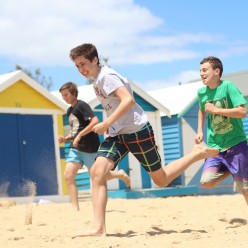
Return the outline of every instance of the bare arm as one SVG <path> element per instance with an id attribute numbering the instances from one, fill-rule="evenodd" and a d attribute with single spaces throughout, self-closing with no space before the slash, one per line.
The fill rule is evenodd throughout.
<path id="1" fill-rule="evenodd" d="M 92 132 L 93 127 L 97 124 L 99 123 L 99 121 L 97 117 L 98 116 L 94 116 L 90 121 L 90 122 L 78 135 L 81 137 L 86 135 L 91 132 Z"/>
<path id="2" fill-rule="evenodd" d="M 81 131 L 76 137 L 73 142 L 73 146 L 76 147 L 77 147 L 79 142 L 81 138 L 91 132 L 92 132 L 94 126 L 99 123 L 99 121 L 97 117 L 95 115 L 91 120 L 89 124 L 82 130 Z"/>
<path id="3" fill-rule="evenodd" d="M 112 124 L 130 110 L 135 103 L 135 101 L 133 97 L 126 88 L 127 87 L 121 87 L 114 91 L 114 94 L 120 98 L 120 104 L 112 114 L 102 122 L 94 126 L 93 131 L 99 134 L 102 134 L 106 132 L 111 124 Z"/>
<path id="4" fill-rule="evenodd" d="M 222 108 L 218 108 L 213 105 L 215 104 L 210 103 L 206 103 L 205 107 L 205 111 L 212 114 L 216 114 L 225 116 L 233 118 L 245 118 L 247 113 L 245 106 L 246 105 L 241 105 L 235 108 L 228 109 Z"/>
<path id="5" fill-rule="evenodd" d="M 65 137 L 61 136 L 58 137 L 58 140 L 60 144 L 70 141 L 72 138 L 70 134 Z"/>
<path id="6" fill-rule="evenodd" d="M 203 138 L 203 131 L 204 123 L 206 116 L 206 112 L 201 110 L 199 110 L 198 113 L 198 125 L 197 134 L 195 138 L 195 142 L 196 144 L 200 144 L 202 142 Z"/>

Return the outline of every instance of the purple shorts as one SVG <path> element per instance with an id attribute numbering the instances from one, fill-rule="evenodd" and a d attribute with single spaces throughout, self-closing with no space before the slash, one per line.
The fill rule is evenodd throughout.
<path id="1" fill-rule="evenodd" d="M 203 171 L 201 179 L 201 183 L 214 181 L 224 174 L 224 172 L 228 171 L 232 174 L 234 181 L 234 190 L 238 192 L 248 192 L 248 145 L 246 141 L 245 141 L 238 144 L 223 152 L 220 152 L 217 156 L 206 159 L 204 164 Z"/>

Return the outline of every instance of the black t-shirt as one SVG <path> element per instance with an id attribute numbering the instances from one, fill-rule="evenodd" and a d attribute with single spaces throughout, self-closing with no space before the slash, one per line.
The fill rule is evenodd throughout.
<path id="1" fill-rule="evenodd" d="M 84 129 L 90 122 L 91 120 L 95 115 L 94 113 L 88 104 L 83 101 L 79 100 L 78 100 L 77 104 L 73 107 L 68 108 L 67 112 L 68 118 L 69 116 L 70 130 L 72 139 L 74 139 L 80 131 Z M 99 138 L 97 133 L 91 132 L 86 135 L 82 137 L 77 148 L 75 148 L 83 152 L 94 153 L 92 152 L 97 152 L 98 149 L 100 144 Z"/>

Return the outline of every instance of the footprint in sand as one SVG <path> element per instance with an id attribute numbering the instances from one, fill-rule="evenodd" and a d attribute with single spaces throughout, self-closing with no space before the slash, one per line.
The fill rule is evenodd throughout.
<path id="1" fill-rule="evenodd" d="M 235 228 L 243 226 L 247 224 L 247 220 L 239 218 L 234 218 L 230 220 L 229 223 L 230 224 L 232 225 L 228 227 L 226 228 Z"/>
<path id="2" fill-rule="evenodd" d="M 16 241 L 24 239 L 25 238 L 21 236 L 19 237 L 12 237 L 8 240 L 12 240 Z"/>
<path id="3" fill-rule="evenodd" d="M 219 220 L 219 221 L 226 222 L 230 224 L 230 226 L 226 227 L 226 229 L 233 228 L 241 227 L 242 226 L 247 225 L 247 220 L 240 218 L 234 218 L 228 221 L 226 218 L 222 218 L 220 219 Z"/>

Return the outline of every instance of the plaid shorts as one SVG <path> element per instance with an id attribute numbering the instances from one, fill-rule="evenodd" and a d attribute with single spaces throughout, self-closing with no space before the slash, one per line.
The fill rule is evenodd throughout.
<path id="1" fill-rule="evenodd" d="M 245 141 L 238 144 L 223 152 L 220 152 L 217 156 L 206 159 L 204 164 L 202 177 L 201 178 L 201 183 L 214 181 L 223 175 L 226 171 L 230 171 L 233 177 L 234 181 L 234 190 L 238 192 L 248 192 L 248 146 L 246 141 Z"/>
<path id="2" fill-rule="evenodd" d="M 114 161 L 115 166 L 114 169 L 115 169 L 119 162 L 130 152 L 134 155 L 143 167 L 147 172 L 151 172 L 156 171 L 161 168 L 161 159 L 159 154 L 157 148 L 154 137 L 154 133 L 151 125 L 148 122 L 142 129 L 137 132 L 129 134 L 124 134 L 113 137 L 107 137 L 100 146 L 98 150 L 97 155 L 98 156 L 109 158 Z"/>

